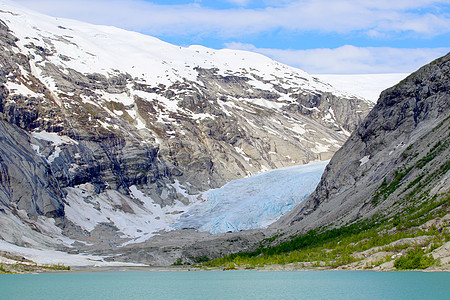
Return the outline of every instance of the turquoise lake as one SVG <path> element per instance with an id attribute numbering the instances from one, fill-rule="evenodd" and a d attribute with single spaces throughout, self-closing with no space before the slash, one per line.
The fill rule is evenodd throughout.
<path id="1" fill-rule="evenodd" d="M 0 275 L 0 299 L 160 299 L 450 299 L 450 273 L 400 272 L 357 272 L 347 271 L 275 272 L 253 271 L 171 272 L 128 272 L 57 273 L 13 275 Z"/>

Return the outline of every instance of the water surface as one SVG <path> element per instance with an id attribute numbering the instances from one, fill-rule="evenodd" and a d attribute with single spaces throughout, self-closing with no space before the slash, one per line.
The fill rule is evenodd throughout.
<path id="1" fill-rule="evenodd" d="M 449 299 L 450 291 L 450 273 L 400 272 L 361 272 L 343 271 L 279 272 L 251 271 L 177 272 L 128 272 L 57 273 L 14 275 L 0 275 L 0 299 Z"/>

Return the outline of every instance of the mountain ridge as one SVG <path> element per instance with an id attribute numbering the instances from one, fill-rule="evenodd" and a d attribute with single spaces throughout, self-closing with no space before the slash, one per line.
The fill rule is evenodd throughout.
<path id="1" fill-rule="evenodd" d="M 8 139 L 11 134 L 22 135 L 21 144 L 27 151 L 17 154 L 4 147 L 3 157 L 15 158 L 2 161 L 1 201 L 5 212 L 4 221 L 19 226 L 18 234 L 2 233 L 3 238 L 18 245 L 39 245 L 72 251 L 92 251 L 116 248 L 129 242 L 145 240 L 165 230 L 193 205 L 202 200 L 201 193 L 219 187 L 232 180 L 272 169 L 329 159 L 373 105 L 368 102 L 339 92 L 302 71 L 249 52 L 230 50 L 213 50 L 198 46 L 185 48 L 171 45 L 155 38 L 114 28 L 49 17 L 20 8 L 7 1 L 1 1 L 0 16 L 0 59 L 1 69 L 0 118 L 9 124 L 2 134 Z M 29 176 L 25 177 L 11 170 L 24 170 Z M 47 218 L 49 226 L 42 226 L 41 218 Z M 34 237 L 28 236 L 29 230 L 40 232 Z M 40 185 L 48 193 L 42 196 Z M 21 229 L 27 237 L 21 240 Z M 53 244 L 45 237 L 53 236 Z"/>

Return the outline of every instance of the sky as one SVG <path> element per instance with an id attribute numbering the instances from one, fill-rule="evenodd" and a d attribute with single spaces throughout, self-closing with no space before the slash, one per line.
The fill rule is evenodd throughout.
<path id="1" fill-rule="evenodd" d="M 283 63 L 302 69 L 312 74 L 364 74 L 387 73 L 409 73 L 438 57 L 450 52 L 450 0 L 263 0 L 259 1 L 251 0 L 95 0 L 12 0 L 17 3 L 29 8 L 52 16 L 75 19 L 94 24 L 110 25 L 147 34 L 176 45 L 187 46 L 194 44 L 217 49 L 228 48 L 246 50 L 263 54 Z"/>

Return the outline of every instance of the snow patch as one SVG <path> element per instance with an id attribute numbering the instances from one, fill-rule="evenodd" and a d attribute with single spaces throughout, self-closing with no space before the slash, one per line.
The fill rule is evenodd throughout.
<path id="1" fill-rule="evenodd" d="M 27 87 L 25 85 L 16 83 L 9 81 L 5 84 L 11 94 L 18 94 L 26 96 L 35 97 L 39 97 L 42 96 L 38 94 L 31 90 Z"/>
<path id="2" fill-rule="evenodd" d="M 175 179 L 175 181 L 172 185 L 179 194 L 180 194 L 187 199 L 188 199 L 189 203 L 190 204 L 186 205 L 179 201 L 175 201 L 175 205 L 172 206 L 167 208 L 167 212 L 177 215 L 186 211 L 194 204 L 196 204 L 202 201 L 200 198 L 201 198 L 201 193 L 195 194 L 193 195 L 188 193 L 186 188 L 185 187 L 181 185 L 179 181 Z M 190 185 L 187 181 L 185 184 L 189 186 Z"/>
<path id="3" fill-rule="evenodd" d="M 280 110 L 285 104 L 283 103 L 272 101 L 271 101 L 264 99 L 260 99 L 254 98 L 256 99 L 243 99 L 243 100 L 248 102 L 254 104 L 270 109 Z"/>
<path id="4" fill-rule="evenodd" d="M 52 143 L 56 146 L 58 146 L 64 144 L 78 144 L 78 142 L 70 138 L 70 137 L 58 135 L 57 133 L 42 131 L 40 132 L 33 132 L 32 135 L 33 137 L 38 139 L 47 141 Z"/>
<path id="5" fill-rule="evenodd" d="M 109 101 L 121 103 L 126 106 L 132 105 L 134 103 L 134 99 L 132 95 L 128 95 L 127 93 L 115 94 L 108 93 L 104 91 L 101 90 L 97 91 L 101 94 L 101 98 L 105 100 L 105 101 Z"/>
<path id="6" fill-rule="evenodd" d="M 359 160 L 360 162 L 360 166 L 362 166 L 367 163 L 370 159 L 370 155 L 366 156 L 365 156 Z"/>
<path id="7" fill-rule="evenodd" d="M 295 124 L 293 127 L 289 128 L 290 130 L 294 131 L 294 132 L 299 134 L 302 135 L 308 132 L 307 131 L 305 128 L 305 124 Z"/>
<path id="8" fill-rule="evenodd" d="M 251 159 L 251 158 L 247 156 L 247 155 L 242 148 L 235 146 L 234 148 L 238 154 L 239 154 L 243 157 L 245 161 L 249 162 Z"/>
<path id="9" fill-rule="evenodd" d="M 70 254 L 63 252 L 54 250 L 29 248 L 17 246 L 0 239 L 0 250 L 19 256 L 21 256 L 38 264 L 45 265 L 56 265 L 60 264 L 68 266 L 80 266 L 101 267 L 128 266 L 146 266 L 141 264 L 118 262 L 109 262 L 104 260 L 106 257 L 83 254 Z"/>
<path id="10" fill-rule="evenodd" d="M 62 150 L 60 146 L 64 144 L 78 144 L 78 142 L 66 136 L 61 136 L 56 133 L 52 133 L 44 131 L 40 131 L 42 132 L 33 132 L 32 135 L 35 139 L 47 141 L 53 144 L 54 148 L 55 147 L 53 152 L 47 159 L 48 162 L 51 163 L 59 156 Z M 31 140 L 31 145 L 32 147 L 40 157 L 42 155 L 40 151 L 40 146 L 35 143 L 34 144 Z"/>
<path id="11" fill-rule="evenodd" d="M 327 145 L 317 142 L 315 143 L 315 147 L 310 150 L 313 152 L 319 154 L 319 153 L 328 152 L 330 147 L 330 145 Z"/>
<path id="12" fill-rule="evenodd" d="M 210 114 L 205 113 L 201 113 L 197 114 L 193 113 L 195 114 L 192 114 L 192 118 L 195 120 L 202 120 L 207 118 L 214 119 L 215 119 L 215 116 Z"/>
<path id="13" fill-rule="evenodd" d="M 158 231 L 165 230 L 171 230 L 171 225 L 179 218 L 180 212 L 186 211 L 188 207 L 179 201 L 177 201 L 171 206 L 162 207 L 147 196 L 134 185 L 130 187 L 131 197 L 122 194 L 114 190 L 107 190 L 99 194 L 96 194 L 92 185 L 88 183 L 72 188 L 66 188 L 67 193 L 65 211 L 66 217 L 71 221 L 89 232 L 95 229 L 95 227 L 101 223 L 111 224 L 116 227 L 119 232 L 123 233 L 122 238 L 131 239 L 123 245 L 131 243 L 142 242 L 155 235 Z M 190 200 L 195 200 L 195 196 L 185 194 Z M 179 191 L 182 192 L 181 186 L 178 184 Z M 135 202 L 132 198 L 139 200 Z"/>

